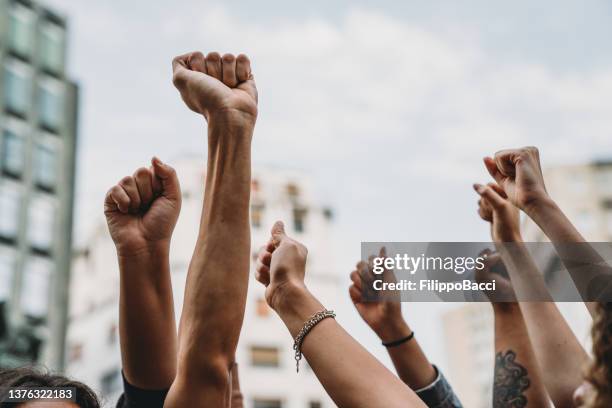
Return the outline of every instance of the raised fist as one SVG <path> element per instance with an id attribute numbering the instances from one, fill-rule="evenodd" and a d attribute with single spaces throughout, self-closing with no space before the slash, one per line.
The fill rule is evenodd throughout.
<path id="1" fill-rule="evenodd" d="M 518 209 L 509 201 L 507 196 L 503 189 L 493 182 L 486 185 L 474 184 L 474 189 L 480 196 L 478 203 L 478 212 L 481 218 L 491 224 L 491 231 L 492 239 L 496 242 L 514 242 L 520 239 L 520 221 Z"/>
<path id="2" fill-rule="evenodd" d="M 307 255 L 308 251 L 305 246 L 289 237 L 285 234 L 284 225 L 281 221 L 277 221 L 274 225 L 271 231 L 271 237 L 268 243 L 259 253 L 256 270 L 256 279 L 267 287 L 265 294 L 267 303 L 275 310 L 278 304 L 277 293 L 279 289 L 294 288 L 305 289 L 304 280 Z"/>
<path id="3" fill-rule="evenodd" d="M 536 204 L 543 199 L 548 197 L 541 169 L 538 149 L 534 147 L 523 147 L 525 148 L 504 150 L 497 152 L 493 158 L 487 157 L 484 160 L 486 168 L 498 184 L 505 192 L 509 200 L 517 207 L 527 212 Z"/>
<path id="4" fill-rule="evenodd" d="M 173 83 L 180 93 L 182 98 L 190 109 L 205 116 L 208 121 L 218 113 L 229 112 L 238 112 L 253 120 L 257 118 L 257 91 L 251 70 L 250 61 L 246 55 L 241 54 L 236 57 L 231 54 L 225 54 L 222 58 L 218 52 L 210 52 L 206 57 L 200 52 L 194 52 L 176 57 L 173 61 Z"/>
<path id="5" fill-rule="evenodd" d="M 169 245 L 172 233 L 177 221 L 181 205 L 181 194 L 178 179 L 173 168 L 154 158 L 150 168 L 140 168 L 131 176 L 126 176 L 116 185 L 109 190 L 106 196 L 104 204 L 104 210 L 109 230 L 120 256 L 131 256 L 157 249 L 161 245 Z"/>
<path id="6" fill-rule="evenodd" d="M 475 270 L 475 280 L 479 283 L 487 283 L 495 281 L 496 285 L 496 292 L 483 291 L 491 303 L 510 302 L 515 302 L 516 298 L 515 293 L 510 280 L 508 277 L 508 273 L 499 253 L 494 252 L 487 248 L 480 253 L 479 257 L 484 258 L 484 268 Z"/>
<path id="7" fill-rule="evenodd" d="M 400 298 L 392 299 L 379 295 L 379 299 L 373 295 L 371 300 L 365 296 L 366 288 L 364 288 L 364 284 L 371 288 L 371 283 L 375 278 L 372 266 L 373 255 L 368 262 L 363 261 L 357 262 L 356 269 L 351 272 L 350 277 L 352 283 L 349 289 L 349 295 L 356 309 L 362 318 L 375 333 L 384 341 L 393 340 L 410 333 L 402 316 Z M 382 277 L 385 282 L 395 282 L 396 280 L 393 271 L 384 269 Z M 386 257 L 386 252 L 384 247 L 380 249 L 379 257 Z"/>

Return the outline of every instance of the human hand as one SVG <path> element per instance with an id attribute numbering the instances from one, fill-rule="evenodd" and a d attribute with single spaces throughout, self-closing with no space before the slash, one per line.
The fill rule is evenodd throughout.
<path id="1" fill-rule="evenodd" d="M 494 158 L 486 157 L 484 160 L 486 168 L 497 183 L 505 192 L 511 203 L 528 213 L 532 208 L 548 198 L 540 163 L 539 153 L 537 147 L 522 147 L 524 148 L 503 150 L 496 153 Z"/>
<path id="2" fill-rule="evenodd" d="M 370 262 L 361 261 L 356 264 L 356 269 L 351 272 L 350 276 L 352 283 L 349 289 L 349 295 L 356 309 L 362 318 L 368 325 L 379 337 L 383 342 L 396 340 L 407 335 L 411 332 L 402 315 L 400 299 L 380 299 L 376 301 L 365 299 L 366 288 L 364 288 L 364 283 L 367 285 L 375 279 L 372 266 L 372 257 L 370 257 Z M 395 281 L 395 277 L 392 271 L 385 269 L 382 275 L 383 281 L 388 282 Z M 380 251 L 379 256 L 384 258 L 386 254 L 384 246 Z"/>
<path id="3" fill-rule="evenodd" d="M 475 270 L 475 280 L 479 283 L 487 283 L 495 281 L 496 292 L 483 292 L 494 307 L 504 302 L 516 302 L 516 296 L 510 280 L 508 277 L 508 273 L 500 254 L 487 248 L 480 253 L 479 257 L 484 258 L 484 268 Z"/>
<path id="4" fill-rule="evenodd" d="M 257 116 L 257 105 L 258 95 L 252 72 L 249 58 L 244 53 L 237 56 L 226 54 L 222 57 L 216 52 L 209 53 L 206 57 L 200 52 L 193 52 L 173 58 L 173 82 L 187 106 L 195 112 L 203 114 L 209 122 L 214 117 L 218 114 L 229 113 L 237 113 L 249 123 L 254 123 Z"/>
<path id="5" fill-rule="evenodd" d="M 166 164 L 162 163 L 158 158 L 153 158 L 151 168 L 139 168 L 132 176 L 126 176 L 116 185 L 109 190 L 105 198 L 104 211 L 110 233 L 120 256 L 133 256 L 154 251 L 161 246 L 168 249 L 172 233 L 179 215 L 181 204 L 181 193 L 178 179 L 174 169 Z"/>
<path id="6" fill-rule="evenodd" d="M 493 182 L 486 185 L 474 184 L 474 189 L 481 197 L 478 202 L 479 207 L 478 212 L 481 218 L 491 224 L 491 234 L 494 242 L 514 242 L 520 240 L 520 224 L 519 211 L 508 199 L 506 194 L 503 189 Z"/>
<path id="7" fill-rule="evenodd" d="M 262 248 L 259 254 L 256 269 L 256 279 L 266 286 L 265 297 L 269 306 L 277 311 L 282 300 L 296 291 L 305 291 L 306 289 L 304 282 L 305 274 L 305 268 L 308 250 L 305 246 L 289 237 L 285 234 L 284 225 L 281 221 L 277 221 L 272 228 L 270 240 L 264 248 Z"/>

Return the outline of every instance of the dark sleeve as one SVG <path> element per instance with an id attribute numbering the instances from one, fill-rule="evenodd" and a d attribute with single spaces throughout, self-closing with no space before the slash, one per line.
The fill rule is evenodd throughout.
<path id="1" fill-rule="evenodd" d="M 167 394 L 169 390 L 168 389 L 160 390 L 146 390 L 135 387 L 128 382 L 122 372 L 124 392 L 120 397 L 116 405 L 116 408 L 162 408 Z"/>
<path id="2" fill-rule="evenodd" d="M 433 383 L 425 387 L 415 391 L 416 395 L 430 408 L 462 408 L 461 403 L 444 376 L 438 368 L 434 365 L 437 375 Z"/>

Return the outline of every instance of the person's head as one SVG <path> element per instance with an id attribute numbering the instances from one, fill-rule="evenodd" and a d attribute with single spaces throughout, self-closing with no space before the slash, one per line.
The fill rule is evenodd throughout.
<path id="1" fill-rule="evenodd" d="M 7 388 L 41 387 L 74 388 L 76 392 L 74 402 L 58 402 L 57 405 L 44 405 L 45 407 L 70 408 L 100 408 L 100 403 L 96 395 L 87 385 L 60 375 L 48 372 L 46 369 L 33 367 L 21 367 L 23 368 L 4 369 L 0 369 L 0 395 L 4 395 Z M 32 401 L 27 403 L 0 403 L 0 407 L 9 407 L 32 408 L 39 406 Z"/>
<path id="2" fill-rule="evenodd" d="M 603 302 L 597 304 L 597 312 L 592 329 L 593 355 L 593 361 L 587 372 L 586 379 L 588 383 L 579 388 L 575 394 L 575 405 L 579 407 L 600 408 L 612 406 L 612 303 Z"/>

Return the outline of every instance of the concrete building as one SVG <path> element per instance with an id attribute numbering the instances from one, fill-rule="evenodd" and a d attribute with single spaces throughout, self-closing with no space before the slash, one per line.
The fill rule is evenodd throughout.
<path id="1" fill-rule="evenodd" d="M 67 295 L 70 267 L 77 113 L 77 86 L 66 76 L 66 19 L 36 2 L 28 0 L 0 0 L 0 300 L 0 365 L 9 366 L 35 360 L 61 370 L 64 359 L 65 333 L 67 321 Z"/>
<path id="2" fill-rule="evenodd" d="M 466 304 L 445 314 L 444 322 L 446 345 L 450 368 L 449 377 L 454 381 L 453 385 L 465 405 L 471 407 L 487 407 L 491 404 L 492 392 L 494 355 L 493 350 L 493 316 L 491 307 L 487 304 Z M 546 169 L 544 175 L 548 192 L 587 240 L 591 242 L 610 242 L 612 238 L 612 161 L 600 161 L 587 164 L 557 167 Z M 556 303 L 585 349 L 590 350 L 589 330 L 592 321 L 583 303 Z M 548 285 L 552 286 L 568 285 L 569 278 L 560 272 L 561 266 L 550 247 L 542 247 L 540 252 L 534 254 L 543 268 L 542 272 L 545 276 Z M 525 217 L 521 227 L 525 242 L 545 242 L 549 240 L 531 219 Z"/>
<path id="3" fill-rule="evenodd" d="M 120 361 L 117 329 L 119 276 L 112 242 L 107 232 L 105 222 L 101 219 L 86 248 L 80 252 L 74 262 L 74 274 L 72 283 L 71 322 L 69 331 L 68 372 L 96 388 L 112 404 L 121 392 Z M 245 319 L 237 355 L 240 366 L 240 379 L 247 408 L 325 408 L 334 406 L 304 360 L 299 375 L 295 371 L 291 336 L 278 317 L 265 304 L 263 287 L 252 278 L 249 289 Z M 253 173 L 251 204 L 252 238 L 252 252 L 254 257 L 258 248 L 268 240 L 270 228 L 277 218 L 285 221 L 288 232 L 308 246 L 308 284 L 326 304 L 332 305 L 339 292 L 340 277 L 335 272 L 331 233 L 333 229 L 332 212 L 319 204 L 310 179 L 302 173 L 269 169 L 255 169 Z M 185 279 L 195 242 L 200 218 L 203 193 L 204 165 L 202 158 L 187 158 L 174 163 L 180 178 L 183 196 L 182 210 L 173 238 L 171 252 L 171 265 L 177 321 L 182 306 Z"/>

